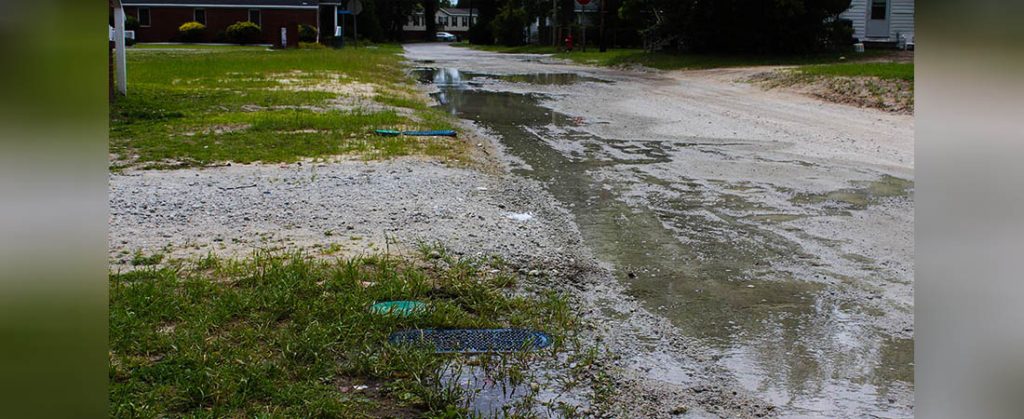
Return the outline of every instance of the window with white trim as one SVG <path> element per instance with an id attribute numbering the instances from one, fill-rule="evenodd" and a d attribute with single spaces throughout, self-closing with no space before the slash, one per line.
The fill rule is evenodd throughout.
<path id="1" fill-rule="evenodd" d="M 206 16 L 205 9 L 197 8 L 198 9 L 194 9 L 194 21 L 198 22 L 204 25 L 206 25 Z"/>

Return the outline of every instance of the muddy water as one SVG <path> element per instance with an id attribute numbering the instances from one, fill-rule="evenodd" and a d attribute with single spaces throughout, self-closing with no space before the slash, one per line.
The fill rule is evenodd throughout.
<path id="1" fill-rule="evenodd" d="M 828 284 L 799 277 L 812 271 L 791 268 L 814 260 L 791 240 L 763 227 L 807 217 L 747 201 L 738 193 L 718 192 L 711 206 L 700 184 L 663 180 L 639 169 L 643 166 L 672 163 L 671 153 L 691 145 L 684 142 L 632 141 L 596 137 L 576 128 L 581 121 L 540 106 L 544 96 L 493 91 L 479 88 L 491 79 L 542 85 L 593 82 L 570 74 L 491 76 L 449 68 L 417 70 L 422 82 L 436 84 L 440 91 L 435 96 L 440 106 L 462 118 L 471 120 L 497 135 L 509 154 L 523 161 L 514 172 L 544 182 L 551 193 L 572 211 L 585 241 L 600 259 L 613 265 L 618 276 L 649 309 L 668 318 L 681 330 L 721 354 L 720 363 L 730 369 L 744 385 L 778 406 L 785 416 L 900 415 L 908 410 L 895 408 L 892 403 L 908 400 L 913 384 L 913 340 L 895 338 L 865 326 L 862 317 L 872 315 L 869 310 L 837 297 Z M 822 194 L 798 193 L 792 197 L 793 205 L 816 205 L 824 215 L 844 215 L 892 196 L 906 196 L 911 185 L 897 177 Z M 625 196 L 629 189 L 624 177 L 614 178 L 599 174 L 608 169 L 628 174 L 629 181 L 651 187 L 655 198 L 651 205 L 639 205 Z M 743 190 L 743 184 L 722 190 Z"/>

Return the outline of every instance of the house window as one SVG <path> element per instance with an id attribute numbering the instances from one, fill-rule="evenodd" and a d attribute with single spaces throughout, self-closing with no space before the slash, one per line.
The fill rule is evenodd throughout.
<path id="1" fill-rule="evenodd" d="M 261 26 L 262 26 L 261 21 L 261 11 L 258 9 L 250 9 L 249 12 L 249 22 L 255 23 L 256 25 Z"/>
<path id="2" fill-rule="evenodd" d="M 461 26 L 466 27 L 468 26 L 468 17 L 463 16 L 461 19 Z"/>
<path id="3" fill-rule="evenodd" d="M 206 23 L 206 18 L 205 9 L 194 9 L 194 21 L 198 22 L 205 25 Z"/>
<path id="4" fill-rule="evenodd" d="M 887 8 L 888 0 L 872 0 L 871 7 L 871 14 L 870 18 L 873 20 L 883 20 L 887 19 Z"/>
<path id="5" fill-rule="evenodd" d="M 138 17 L 139 23 L 141 27 L 147 27 L 151 26 L 150 9 L 148 8 L 138 8 Z"/>

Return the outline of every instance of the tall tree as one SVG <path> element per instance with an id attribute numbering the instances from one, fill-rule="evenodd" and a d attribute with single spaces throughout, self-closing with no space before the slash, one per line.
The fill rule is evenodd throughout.
<path id="1" fill-rule="evenodd" d="M 754 0 L 625 0 L 619 12 L 622 18 L 642 20 L 642 32 L 647 38 L 671 42 L 666 44 L 689 50 L 704 52 L 793 53 L 814 51 L 834 45 L 845 37 L 849 38 L 837 16 L 849 7 L 851 0 L 782 0 L 776 1 Z"/>

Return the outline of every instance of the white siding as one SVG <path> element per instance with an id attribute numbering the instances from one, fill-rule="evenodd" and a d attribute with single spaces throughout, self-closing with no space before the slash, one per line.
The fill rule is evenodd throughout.
<path id="1" fill-rule="evenodd" d="M 890 15 L 890 38 L 897 41 L 899 35 L 906 35 L 909 40 L 914 36 L 914 0 L 892 0 Z"/>
<path id="2" fill-rule="evenodd" d="M 889 13 L 889 41 L 899 41 L 899 35 L 906 35 L 908 39 L 913 37 L 914 31 L 914 0 L 890 0 Z M 868 17 L 868 5 L 871 0 L 852 0 L 850 8 L 839 16 L 845 19 L 850 19 L 853 23 L 854 33 L 854 37 L 862 40 L 865 39 L 866 24 Z"/>
<path id="3" fill-rule="evenodd" d="M 864 39 L 867 15 L 867 2 L 870 0 L 852 0 L 850 8 L 839 16 L 842 18 L 852 20 L 854 31 L 854 37 L 858 39 Z"/>

